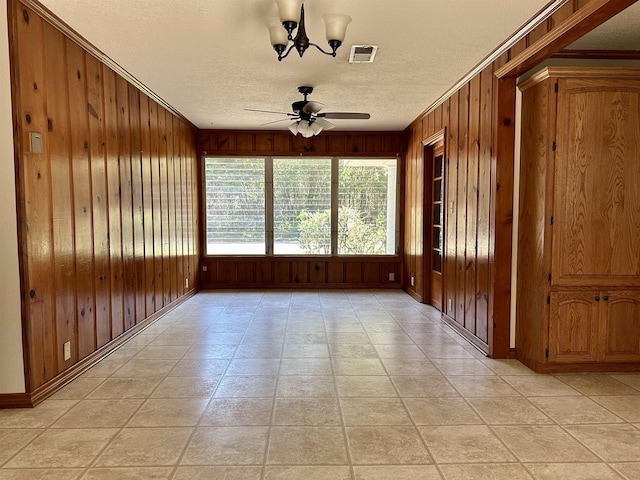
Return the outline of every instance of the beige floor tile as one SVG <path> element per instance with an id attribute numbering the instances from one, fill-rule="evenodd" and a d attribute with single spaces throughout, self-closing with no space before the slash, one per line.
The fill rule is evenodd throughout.
<path id="1" fill-rule="evenodd" d="M 138 359 L 134 358 L 126 363 L 112 375 L 115 377 L 149 377 L 166 376 L 174 367 L 178 361 L 177 359 Z"/>
<path id="2" fill-rule="evenodd" d="M 273 396 L 275 393 L 277 377 L 273 376 L 226 376 L 222 378 L 213 397 L 264 397 Z"/>
<path id="3" fill-rule="evenodd" d="M 538 409 L 527 399 L 523 397 L 479 397 L 466 399 L 472 406 L 487 423 L 491 425 L 516 425 L 539 424 L 551 424 L 554 422 Z"/>
<path id="4" fill-rule="evenodd" d="M 225 359 L 205 358 L 182 358 L 170 372 L 168 376 L 197 377 L 212 377 L 224 374 L 229 364 L 229 360 Z"/>
<path id="5" fill-rule="evenodd" d="M 380 358 L 396 358 L 400 359 L 411 358 L 426 359 L 425 354 L 416 345 L 410 344 L 376 344 L 374 347 Z"/>
<path id="6" fill-rule="evenodd" d="M 262 467 L 244 467 L 240 466 L 218 467 L 195 467 L 181 466 L 177 468 L 175 475 L 172 480 L 260 480 L 262 471 Z"/>
<path id="7" fill-rule="evenodd" d="M 164 332 L 156 337 L 149 345 L 154 346 L 191 346 L 198 340 L 199 336 L 197 333 L 185 333 L 169 331 L 169 329 Z"/>
<path id="8" fill-rule="evenodd" d="M 524 375 L 514 376 L 502 376 L 503 379 L 519 392 L 528 397 L 551 396 L 557 397 L 561 396 L 582 395 L 578 391 L 572 388 L 551 375 L 540 374 L 531 376 Z"/>
<path id="9" fill-rule="evenodd" d="M 0 428 L 45 428 L 49 426 L 77 403 L 77 400 L 58 400 L 48 399 L 34 408 L 16 409 L 0 409 Z"/>
<path id="10" fill-rule="evenodd" d="M 640 394 L 637 390 L 626 384 L 617 380 L 617 379 L 605 374 L 595 373 L 586 373 L 582 374 L 563 374 L 556 376 L 559 380 L 567 384 L 583 394 L 592 396 L 597 395 L 636 395 Z"/>
<path id="11" fill-rule="evenodd" d="M 84 469 L 65 469 L 57 468 L 55 469 L 0 469 L 0 480 L 78 480 L 84 471 Z"/>
<path id="12" fill-rule="evenodd" d="M 332 370 L 331 361 L 327 358 L 303 358 L 299 359 L 283 358 L 280 367 L 280 375 L 297 375 L 301 376 L 316 375 L 332 375 Z"/>
<path id="13" fill-rule="evenodd" d="M 439 370 L 435 367 L 431 361 L 425 358 L 384 358 L 381 361 L 389 375 L 395 376 L 400 375 L 420 376 L 421 375 L 440 375 Z"/>
<path id="14" fill-rule="evenodd" d="M 400 396 L 407 397 L 447 397 L 460 396 L 457 392 L 444 376 L 440 375 L 423 375 L 419 376 L 393 376 L 392 379 L 394 384 L 398 390 Z"/>
<path id="15" fill-rule="evenodd" d="M 118 428 L 123 427 L 144 401 L 141 399 L 127 399 L 91 400 L 79 401 L 75 406 L 53 424 L 51 428 Z"/>
<path id="16" fill-rule="evenodd" d="M 415 427 L 393 426 L 375 427 L 370 426 L 366 427 L 347 427 L 346 429 L 352 464 L 379 465 L 432 464 L 432 459 L 424 446 Z"/>
<path id="17" fill-rule="evenodd" d="M 134 358 L 139 359 L 146 359 L 150 360 L 155 359 L 181 359 L 189 349 L 191 347 L 182 345 L 178 346 L 177 345 L 159 346 L 148 345 L 139 352 Z"/>
<path id="18" fill-rule="evenodd" d="M 596 396 L 590 397 L 595 401 L 617 415 L 621 417 L 628 422 L 632 423 L 636 422 L 640 422 L 640 395 L 626 395 L 624 396 Z"/>
<path id="19" fill-rule="evenodd" d="M 163 377 L 145 377 L 117 378 L 113 377 L 107 379 L 93 391 L 88 395 L 87 399 L 116 399 L 139 398 L 147 398 L 160 382 L 162 381 Z"/>
<path id="20" fill-rule="evenodd" d="M 336 394 L 333 376 L 282 376 L 279 380 L 277 390 L 277 397 L 288 397 L 292 398 L 299 397 L 335 397 Z"/>
<path id="21" fill-rule="evenodd" d="M 283 358 L 329 358 L 328 344 L 304 344 L 290 343 L 284 345 Z"/>
<path id="22" fill-rule="evenodd" d="M 363 325 L 358 321 L 344 321 L 328 319 L 325 318 L 325 326 L 327 333 L 328 340 L 330 344 L 341 343 L 370 343 L 370 339 L 366 334 Z M 343 341 L 343 339 L 350 338 L 347 336 L 343 337 L 339 334 L 349 334 L 354 333 L 364 334 L 366 337 L 359 336 L 353 337 L 357 340 L 353 342 Z M 365 337 L 367 341 L 363 341 Z"/>
<path id="23" fill-rule="evenodd" d="M 192 433 L 193 428 L 125 428 L 115 437 L 93 465 L 97 467 L 140 466 L 170 466 L 176 464 Z"/>
<path id="24" fill-rule="evenodd" d="M 369 335 L 372 344 L 377 345 L 403 345 L 407 346 L 414 345 L 413 341 L 403 330 L 398 332 L 390 333 L 382 333 L 370 332 Z"/>
<path id="25" fill-rule="evenodd" d="M 227 375 L 277 375 L 280 367 L 280 358 L 236 358 L 231 361 L 226 372 Z"/>
<path id="26" fill-rule="evenodd" d="M 241 427 L 199 427 L 195 432 L 184 454 L 181 465 L 263 465 L 268 433 L 268 427 L 253 427 L 243 426 Z"/>
<path id="27" fill-rule="evenodd" d="M 538 463 L 543 462 L 593 462 L 598 460 L 593 454 L 568 434 L 561 427 L 548 425 L 532 425 L 528 426 L 493 426 L 495 432 L 522 462 Z"/>
<path id="28" fill-rule="evenodd" d="M 457 390 L 463 397 L 496 397 L 519 396 L 520 394 L 503 380 L 496 376 L 451 376 L 447 379 Z"/>
<path id="29" fill-rule="evenodd" d="M 209 398 L 213 395 L 221 377 L 219 376 L 213 376 L 211 377 L 166 377 L 149 397 L 153 398 Z"/>
<path id="30" fill-rule="evenodd" d="M 351 480 L 351 475 L 350 468 L 346 466 L 282 466 L 284 467 L 268 466 L 265 471 L 265 480 Z"/>
<path id="31" fill-rule="evenodd" d="M 234 358 L 248 358 L 252 359 L 263 358 L 281 358 L 283 346 L 282 341 L 265 343 L 246 343 L 239 346 L 235 353 Z M 260 340 L 259 335 L 257 340 Z"/>
<path id="32" fill-rule="evenodd" d="M 616 463 L 609 465 L 614 469 L 624 478 L 628 480 L 635 480 L 640 478 L 640 462 L 636 462 L 634 463 Z"/>
<path id="33" fill-rule="evenodd" d="M 273 405 L 273 400 L 270 396 L 269 398 L 216 398 L 212 399 L 200 421 L 200 426 L 240 426 L 263 425 L 269 425 L 271 421 Z"/>
<path id="34" fill-rule="evenodd" d="M 638 391 L 640 391 L 640 373 L 633 373 L 625 374 L 619 373 L 621 374 L 609 374 L 610 377 L 633 388 Z"/>
<path id="35" fill-rule="evenodd" d="M 286 335 L 285 336 L 285 353 L 286 353 L 288 345 L 293 344 L 327 344 L 327 338 L 324 332 L 324 324 L 317 324 L 316 328 L 319 329 L 315 332 L 307 332 L 299 331 L 303 328 L 304 324 L 294 324 L 294 322 L 289 322 Z"/>
<path id="36" fill-rule="evenodd" d="M 113 373 L 119 369 L 126 363 L 130 360 L 129 358 L 125 359 L 115 358 L 113 354 L 108 357 L 100 362 L 84 373 L 82 375 L 83 378 L 94 378 L 96 377 L 103 378 L 111 376 Z"/>
<path id="37" fill-rule="evenodd" d="M 45 430 L 38 429 L 0 429 L 0 466 L 8 460 L 22 448 Z"/>
<path id="38" fill-rule="evenodd" d="M 354 467 L 355 480 L 440 480 L 442 479 L 435 466 L 429 465 L 424 465 L 416 466 L 405 465 L 401 466 L 358 466 Z"/>
<path id="39" fill-rule="evenodd" d="M 475 357 L 461 346 L 449 345 L 442 345 L 439 343 L 434 343 L 432 344 L 428 344 L 420 345 L 420 347 L 427 356 L 431 359 L 472 359 Z"/>
<path id="40" fill-rule="evenodd" d="M 521 465 L 517 464 L 491 464 L 459 465 L 442 465 L 441 469 L 446 480 L 482 480 L 486 479 L 497 480 L 531 480 L 533 479 Z"/>
<path id="41" fill-rule="evenodd" d="M 79 377 L 48 398 L 56 400 L 80 400 L 86 397 L 102 383 L 106 380 L 106 377 Z"/>
<path id="42" fill-rule="evenodd" d="M 274 424 L 282 426 L 286 425 L 291 426 L 337 426 L 342 424 L 337 398 L 280 398 L 276 400 Z"/>
<path id="43" fill-rule="evenodd" d="M 190 359 L 215 359 L 220 360 L 231 359 L 234 355 L 238 347 L 236 344 L 209 344 L 199 343 L 190 347 L 190 348 L 184 355 L 183 360 Z"/>
<path id="44" fill-rule="evenodd" d="M 167 467 L 148 467 L 134 468 L 127 467 L 123 468 L 93 468 L 88 470 L 81 480 L 161 480 L 170 479 L 174 469 Z"/>
<path id="45" fill-rule="evenodd" d="M 567 426 L 566 428 L 571 434 L 595 453 L 607 462 L 640 462 L 640 430 L 628 425 L 611 424 L 613 425 L 595 425 Z"/>
<path id="46" fill-rule="evenodd" d="M 50 429 L 34 440 L 8 462 L 4 464 L 6 468 L 47 468 L 60 467 L 64 468 L 81 467 L 88 467 L 94 459 L 116 433 L 118 429 Z"/>
<path id="47" fill-rule="evenodd" d="M 338 358 L 378 358 L 378 354 L 373 345 L 369 344 L 330 344 L 329 347 L 331 357 Z"/>
<path id="48" fill-rule="evenodd" d="M 343 376 L 350 375 L 388 375 L 379 359 L 371 358 L 334 358 L 332 362 L 335 375 Z"/>
<path id="49" fill-rule="evenodd" d="M 564 479 L 587 480 L 620 480 L 620 476 L 616 474 L 613 470 L 603 463 L 560 463 L 558 464 L 527 464 L 526 467 L 533 473 L 535 480 L 555 480 Z"/>
<path id="50" fill-rule="evenodd" d="M 483 424 L 483 420 L 477 415 L 462 397 L 437 397 L 435 398 L 406 398 L 405 403 L 416 425 L 458 425 Z"/>
<path id="51" fill-rule="evenodd" d="M 151 335 L 144 333 L 140 333 L 131 339 L 126 343 L 126 347 L 143 347 L 148 345 L 159 336 L 157 335 Z"/>
<path id="52" fill-rule="evenodd" d="M 443 374 L 448 376 L 451 375 L 489 375 L 487 376 L 495 375 L 495 373 L 484 365 L 481 361 L 474 359 L 451 359 L 447 358 L 443 359 L 435 358 L 431 360 L 436 368 Z"/>
<path id="53" fill-rule="evenodd" d="M 497 359 L 485 358 L 480 361 L 498 375 L 506 375 L 510 376 L 521 375 L 536 375 L 535 372 L 517 360 L 507 359 Z"/>
<path id="54" fill-rule="evenodd" d="M 130 427 L 181 427 L 196 426 L 204 411 L 208 403 L 208 399 L 194 398 L 168 399 L 161 398 L 159 399 L 148 399 L 131 419 L 127 426 Z"/>
<path id="55" fill-rule="evenodd" d="M 331 330 L 327 332 L 327 340 L 329 344 L 371 344 L 371 340 L 369 336 L 365 333 L 363 328 L 358 324 L 353 328 L 360 329 L 353 332 L 346 332 Z"/>
<path id="56" fill-rule="evenodd" d="M 345 397 L 340 400 L 342 411 L 344 417 L 345 425 L 352 426 L 356 426 L 365 425 L 369 426 L 396 425 L 411 425 L 411 420 L 399 398 L 369 398 Z"/>
<path id="57" fill-rule="evenodd" d="M 271 433 L 271 439 L 268 452 L 267 463 L 271 465 L 347 465 L 348 461 L 345 442 L 342 429 L 335 427 L 273 427 Z"/>
<path id="58" fill-rule="evenodd" d="M 511 462 L 516 460 L 487 426 L 468 425 L 466 426 L 431 426 L 419 427 L 420 432 L 435 459 L 439 463 L 488 463 Z"/>
<path id="59" fill-rule="evenodd" d="M 389 378 L 385 376 L 335 376 L 339 397 L 396 397 L 397 394 Z"/>
<path id="60" fill-rule="evenodd" d="M 599 405 L 587 397 L 533 397 L 529 400 L 537 406 L 550 417 L 558 423 L 564 424 L 623 423 L 623 420 Z"/>

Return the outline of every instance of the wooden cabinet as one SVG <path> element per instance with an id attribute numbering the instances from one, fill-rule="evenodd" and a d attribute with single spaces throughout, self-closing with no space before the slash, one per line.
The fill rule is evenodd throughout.
<path id="1" fill-rule="evenodd" d="M 542 70 L 521 84 L 522 98 L 522 119 L 516 310 L 516 347 L 518 359 L 537 371 L 624 369 L 640 369 L 640 69 L 584 68 L 550 67 Z"/>

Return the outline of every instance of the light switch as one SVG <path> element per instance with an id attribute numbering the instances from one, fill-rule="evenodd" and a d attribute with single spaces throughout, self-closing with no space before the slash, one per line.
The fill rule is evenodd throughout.
<path id="1" fill-rule="evenodd" d="M 42 138 L 40 133 L 36 132 L 29 132 L 29 153 L 42 153 Z"/>

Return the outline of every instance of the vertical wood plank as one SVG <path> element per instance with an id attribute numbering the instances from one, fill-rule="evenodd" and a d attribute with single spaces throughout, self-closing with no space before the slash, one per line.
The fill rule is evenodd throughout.
<path id="1" fill-rule="evenodd" d="M 63 35 L 52 27 L 46 26 L 44 32 L 45 54 L 47 85 L 47 95 L 48 133 L 45 138 L 45 142 L 48 146 L 51 166 L 51 184 L 55 185 L 51 198 L 53 238 L 52 244 L 54 261 L 55 315 L 57 366 L 57 374 L 71 366 L 77 357 L 76 332 L 75 263 L 72 187 L 68 133 L 69 129 L 67 86 L 67 75 L 65 63 L 65 47 Z M 63 344 L 67 341 L 71 342 L 71 358 L 64 360 Z"/>
<path id="2" fill-rule="evenodd" d="M 445 178 L 447 186 L 447 212 L 445 245 L 446 249 L 444 286 L 444 295 L 446 306 L 446 313 L 455 321 L 457 300 L 456 281 L 457 224 L 458 197 L 457 191 L 459 166 L 458 151 L 458 93 L 450 96 L 448 112 L 448 145 L 447 174 Z"/>
<path id="3" fill-rule="evenodd" d="M 161 189 L 161 206 L 162 248 L 161 252 L 162 258 L 162 291 L 163 295 L 162 304 L 167 306 L 171 301 L 171 285 L 170 262 L 170 251 L 169 210 L 169 197 L 168 178 L 167 155 L 167 111 L 162 107 L 158 105 L 159 150 L 160 183 Z"/>
<path id="4" fill-rule="evenodd" d="M 174 116 L 167 114 L 166 124 L 167 128 L 167 180 L 168 202 L 168 210 L 169 258 L 169 285 L 170 301 L 176 300 L 177 296 L 177 292 L 176 283 L 177 279 L 176 244 L 176 220 L 175 216 L 176 212 L 175 177 L 174 138 Z"/>
<path id="5" fill-rule="evenodd" d="M 103 87 L 102 70 L 101 65 L 94 56 L 86 55 L 86 75 L 89 136 L 92 203 L 94 274 L 96 347 L 101 347 L 111 340 L 109 263 L 108 238 L 109 233 L 108 218 L 108 197 L 106 181 L 106 176 Z"/>
<path id="6" fill-rule="evenodd" d="M 89 141 L 86 82 L 85 52 L 76 44 L 67 38 L 66 42 L 69 98 L 71 149 L 75 228 L 76 277 L 78 322 L 78 350 L 79 358 L 83 358 L 96 349 L 95 299 L 93 255 L 92 195 L 91 188 L 91 170 L 89 154 Z"/>
<path id="7" fill-rule="evenodd" d="M 153 200 L 152 167 L 151 137 L 149 109 L 149 97 L 141 92 L 140 97 L 140 103 L 141 147 L 143 206 L 144 241 L 145 275 L 145 289 L 146 317 L 155 312 L 155 276 L 154 243 Z"/>
<path id="8" fill-rule="evenodd" d="M 162 260 L 162 228 L 161 195 L 160 160 L 159 155 L 159 141 L 158 106 L 156 102 L 150 99 L 148 103 L 149 107 L 149 127 L 151 144 L 151 165 L 153 225 L 153 247 L 154 269 L 154 292 L 155 312 L 163 306 L 162 302 L 163 298 L 163 282 L 162 275 L 163 271 Z"/>
<path id="9" fill-rule="evenodd" d="M 104 115 L 105 121 L 105 134 L 107 166 L 107 188 L 109 197 L 108 204 L 110 274 L 111 310 L 111 328 L 112 338 L 118 337 L 124 330 L 123 297 L 123 280 L 121 216 L 120 189 L 120 170 L 118 154 L 118 119 L 116 75 L 112 70 L 103 65 L 103 70 L 105 109 Z"/>
<path id="10" fill-rule="evenodd" d="M 173 119 L 174 143 L 174 187 L 176 202 L 175 208 L 176 236 L 176 295 L 183 295 L 184 277 L 184 266 L 182 258 L 183 254 L 183 236 L 182 213 L 182 190 L 181 186 L 182 176 L 182 170 L 180 144 L 180 125 L 181 121 L 175 117 Z"/>
<path id="11" fill-rule="evenodd" d="M 30 153 L 28 147 L 28 132 L 41 132 L 46 139 L 47 119 L 44 114 L 45 108 L 45 86 L 43 49 L 44 35 L 44 22 L 31 11 L 16 3 L 18 36 L 30 39 L 20 51 L 19 60 L 23 139 L 23 198 L 26 222 L 25 239 L 28 281 L 27 304 L 29 319 L 28 333 L 30 341 L 31 387 L 35 388 L 53 377 L 57 372 L 55 345 L 56 344 L 54 318 L 55 312 L 53 287 L 54 283 L 51 242 L 52 228 L 50 217 L 51 199 L 51 174 L 47 142 L 44 142 L 42 153 Z"/>
<path id="12" fill-rule="evenodd" d="M 124 308 L 124 330 L 131 328 L 135 323 L 136 300 L 135 295 L 135 279 L 136 275 L 134 249 L 132 183 L 131 159 L 132 155 L 129 107 L 129 87 L 125 79 L 117 75 L 118 138 L 120 174 L 121 233 L 122 241 Z"/>
<path id="13" fill-rule="evenodd" d="M 458 146 L 458 163 L 457 202 L 457 224 L 456 247 L 456 320 L 461 326 L 466 326 L 465 315 L 465 273 L 467 265 L 466 248 L 467 191 L 469 186 L 467 182 L 468 168 L 468 144 L 469 112 L 469 85 L 467 82 L 459 91 Z"/>

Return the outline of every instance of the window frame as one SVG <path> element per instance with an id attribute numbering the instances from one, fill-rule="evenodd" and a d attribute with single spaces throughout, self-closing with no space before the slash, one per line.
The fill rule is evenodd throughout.
<path id="1" fill-rule="evenodd" d="M 345 155 L 339 156 L 307 155 L 303 157 L 291 155 L 272 155 L 240 156 L 243 158 L 260 159 L 264 161 L 265 207 L 265 254 L 250 253 L 242 254 L 207 254 L 206 167 L 206 160 L 214 158 L 241 158 L 235 155 L 212 155 L 208 154 L 201 157 L 202 175 L 201 181 L 202 195 L 202 238 L 203 252 L 202 257 L 211 258 L 270 258 L 274 259 L 295 258 L 388 258 L 400 256 L 400 232 L 401 170 L 401 158 L 397 156 L 386 156 L 382 157 L 368 156 L 351 156 Z M 273 159 L 298 159 L 300 158 L 321 159 L 331 159 L 331 254 L 274 254 L 274 200 L 273 177 Z M 338 254 L 339 173 L 339 160 L 355 160 L 388 161 L 392 160 L 396 161 L 395 176 L 395 217 L 394 228 L 395 252 L 383 254 Z"/>

